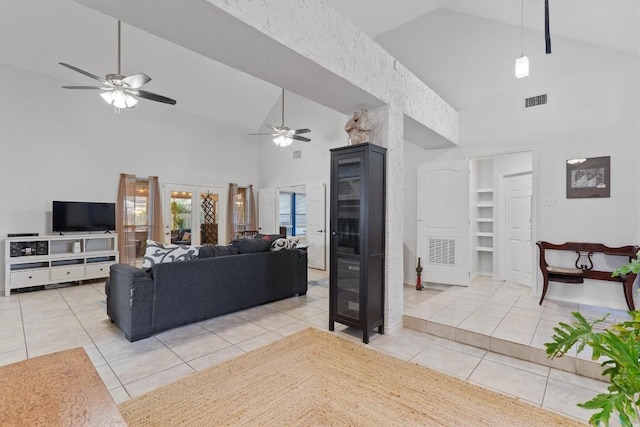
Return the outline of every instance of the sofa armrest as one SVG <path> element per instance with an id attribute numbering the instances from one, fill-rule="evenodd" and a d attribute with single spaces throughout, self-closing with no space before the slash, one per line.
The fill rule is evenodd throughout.
<path id="1" fill-rule="evenodd" d="M 297 282 L 298 288 L 297 290 L 299 295 L 304 295 L 307 293 L 308 283 L 308 253 L 306 249 L 298 249 L 299 256 L 298 260 L 298 264 L 296 267 L 298 271 L 299 277 Z"/>
<path id="2" fill-rule="evenodd" d="M 118 325 L 129 341 L 135 341 L 152 336 L 152 322 L 154 281 L 148 273 L 138 268 L 125 264 L 115 264 L 110 267 L 110 276 L 108 284 L 105 290 L 107 297 L 107 313 L 111 320 Z"/>

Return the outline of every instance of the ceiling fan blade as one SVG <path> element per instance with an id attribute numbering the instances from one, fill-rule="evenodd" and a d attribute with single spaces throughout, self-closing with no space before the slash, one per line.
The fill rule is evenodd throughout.
<path id="1" fill-rule="evenodd" d="M 279 128 L 268 124 L 265 124 L 265 126 L 269 127 L 271 129 L 276 132 L 279 132 Z"/>
<path id="2" fill-rule="evenodd" d="M 124 78 L 121 82 L 133 89 L 137 89 L 141 87 L 150 81 L 152 79 L 147 75 L 143 73 L 139 73 Z"/>
<path id="3" fill-rule="evenodd" d="M 164 103 L 172 105 L 176 105 L 176 100 L 151 92 L 142 90 L 133 90 L 125 89 L 125 93 L 126 92 L 138 97 L 150 100 Z"/>
<path id="4" fill-rule="evenodd" d="M 296 135 L 291 135 L 290 138 L 293 139 L 306 142 L 310 142 L 311 140 L 311 139 L 304 137 Z"/>
<path id="5" fill-rule="evenodd" d="M 108 87 L 88 86 L 62 86 L 62 88 L 69 89 L 79 89 L 98 90 L 112 90 L 112 88 Z"/>
<path id="6" fill-rule="evenodd" d="M 93 74 L 66 63 L 58 63 L 61 65 L 86 76 L 101 82 L 106 83 L 105 79 Z"/>
<path id="7" fill-rule="evenodd" d="M 290 131 L 292 132 L 290 133 L 295 134 L 300 134 L 307 133 L 311 132 L 310 129 L 294 129 Z"/>

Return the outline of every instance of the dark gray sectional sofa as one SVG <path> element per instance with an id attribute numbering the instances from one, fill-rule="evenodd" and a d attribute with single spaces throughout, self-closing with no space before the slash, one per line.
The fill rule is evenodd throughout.
<path id="1" fill-rule="evenodd" d="M 169 329 L 296 295 L 304 295 L 307 291 L 307 254 L 305 250 L 293 249 L 274 252 L 270 251 L 223 256 L 154 265 L 150 272 L 124 264 L 111 265 L 110 277 L 106 285 L 107 313 L 111 320 L 119 326 L 129 341 L 136 341 Z"/>

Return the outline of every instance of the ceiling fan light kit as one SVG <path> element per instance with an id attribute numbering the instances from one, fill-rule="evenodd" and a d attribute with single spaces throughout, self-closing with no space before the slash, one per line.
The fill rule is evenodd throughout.
<path id="1" fill-rule="evenodd" d="M 149 76 L 143 73 L 139 73 L 129 76 L 123 76 L 121 73 L 121 22 L 118 20 L 118 70 L 117 74 L 108 74 L 103 78 L 68 64 L 60 62 L 59 64 L 70 69 L 100 82 L 106 86 L 61 86 L 66 89 L 78 89 L 99 90 L 103 91 L 100 95 L 103 100 L 114 107 L 114 112 L 119 113 L 121 109 L 126 109 L 133 108 L 138 102 L 138 98 L 146 99 L 173 105 L 177 104 L 175 100 L 150 92 L 138 89 L 152 80 Z"/>
<path id="2" fill-rule="evenodd" d="M 280 147 L 285 147 L 291 145 L 292 141 L 294 140 L 283 135 L 279 135 L 273 139 L 273 142 Z"/>

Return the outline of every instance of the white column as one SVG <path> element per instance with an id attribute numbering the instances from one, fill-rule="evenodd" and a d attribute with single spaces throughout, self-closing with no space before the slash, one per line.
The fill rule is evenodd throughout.
<path id="1" fill-rule="evenodd" d="M 372 126 L 372 142 L 377 145 L 387 147 L 386 164 L 386 177 L 385 268 L 385 329 L 388 330 L 402 324 L 403 320 L 403 219 L 403 146 L 404 142 L 403 135 L 404 116 L 401 109 L 388 105 L 369 112 L 369 116 Z"/>

